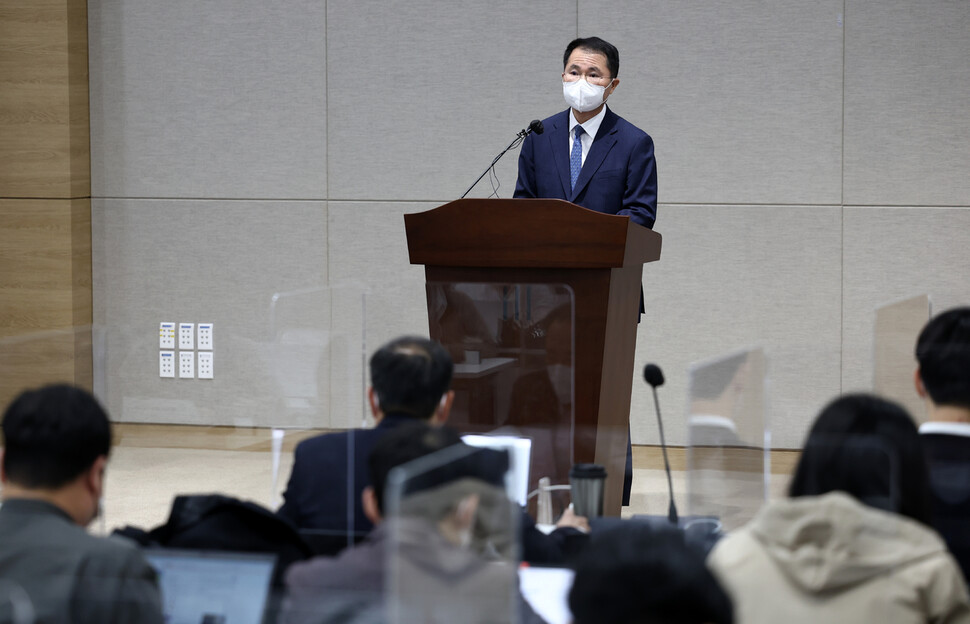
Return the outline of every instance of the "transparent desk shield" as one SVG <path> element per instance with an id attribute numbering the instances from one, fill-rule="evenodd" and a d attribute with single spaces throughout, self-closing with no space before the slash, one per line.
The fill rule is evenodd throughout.
<path id="1" fill-rule="evenodd" d="M 752 518 L 766 500 L 768 491 L 770 438 L 766 420 L 765 391 L 766 362 L 762 349 L 751 349 L 693 365 L 689 370 L 689 392 L 687 405 L 688 443 L 687 457 L 688 479 L 688 508 L 690 517 L 716 519 L 724 530 L 737 528 Z"/>
<path id="2" fill-rule="evenodd" d="M 475 449 L 459 443 L 394 469 L 389 475 L 385 498 L 385 523 L 382 527 L 387 542 L 385 596 L 388 620 L 391 624 L 420 623 L 519 622 L 517 563 L 519 510 L 511 501 L 503 485 L 508 462 L 506 453 L 488 449 Z"/>
<path id="3" fill-rule="evenodd" d="M 915 346 L 918 335 L 930 317 L 930 302 L 927 294 L 879 307 L 875 312 L 873 364 L 873 392 L 903 405 L 918 423 L 926 421 L 926 405 L 915 391 L 913 378 L 917 363 L 915 359 Z"/>
<path id="4" fill-rule="evenodd" d="M 101 534 L 128 525 L 148 530 L 165 523 L 177 495 L 219 493 L 277 509 L 291 472 L 293 452 L 299 442 L 323 432 L 358 427 L 364 422 L 365 406 L 363 289 L 359 286 L 310 286 L 291 290 L 259 293 L 253 310 L 245 315 L 244 328 L 259 324 L 262 330 L 240 329 L 238 310 L 223 317 L 218 310 L 180 316 L 166 312 L 151 326 L 114 319 L 111 325 L 80 326 L 0 338 L 0 390 L 4 408 L 20 391 L 53 383 L 72 383 L 93 390 L 113 422 L 113 445 L 107 469 L 102 514 L 88 529 Z M 192 322 L 191 347 L 179 343 L 179 326 L 183 322 Z M 212 324 L 212 345 L 199 343 L 199 326 Z M 163 346 L 162 320 L 172 325 L 172 346 Z M 198 360 L 210 359 L 211 379 Z M 192 363 L 190 372 L 182 373 L 182 356 Z"/>
<path id="5" fill-rule="evenodd" d="M 452 387 L 456 394 L 449 423 L 463 433 L 497 432 L 528 437 L 533 441 L 529 491 L 535 491 L 540 478 L 548 476 L 553 484 L 568 484 L 568 472 L 574 461 L 574 397 L 575 309 L 573 292 L 567 285 L 557 284 L 467 283 L 428 283 L 427 288 L 430 334 L 447 348 L 455 363 Z"/>

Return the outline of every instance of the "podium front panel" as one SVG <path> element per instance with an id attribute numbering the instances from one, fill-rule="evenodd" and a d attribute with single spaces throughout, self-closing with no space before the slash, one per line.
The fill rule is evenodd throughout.
<path id="1" fill-rule="evenodd" d="M 452 387 L 456 394 L 448 424 L 465 433 L 500 433 L 524 436 L 532 440 L 532 459 L 530 469 L 530 491 L 534 489 L 539 478 L 549 476 L 553 484 L 568 484 L 568 472 L 574 460 L 575 346 L 575 297 L 572 289 L 563 283 L 428 282 L 427 289 L 430 335 L 445 346 L 455 363 Z"/>

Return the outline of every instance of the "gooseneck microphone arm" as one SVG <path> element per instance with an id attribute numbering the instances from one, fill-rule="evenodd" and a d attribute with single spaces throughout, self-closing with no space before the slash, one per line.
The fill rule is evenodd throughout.
<path id="1" fill-rule="evenodd" d="M 525 139 L 525 137 L 534 132 L 536 134 L 542 134 L 544 130 L 543 125 L 540 120 L 533 120 L 526 129 L 520 130 L 513 141 L 500 153 L 495 157 L 491 163 L 467 190 L 461 195 L 460 199 L 465 198 L 468 194 L 484 177 L 508 151 L 515 147 Z"/>
<path id="2" fill-rule="evenodd" d="M 666 475 L 668 483 L 669 500 L 668 515 L 668 519 L 671 524 L 678 525 L 678 515 L 674 499 L 671 471 L 669 463 L 665 438 L 657 391 L 657 387 L 663 385 L 665 380 L 662 372 L 659 366 L 651 363 L 646 365 L 644 369 L 644 379 L 651 386 L 654 400 Z"/>

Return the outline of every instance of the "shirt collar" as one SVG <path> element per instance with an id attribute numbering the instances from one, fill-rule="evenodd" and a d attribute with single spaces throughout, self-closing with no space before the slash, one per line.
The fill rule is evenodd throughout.
<path id="1" fill-rule="evenodd" d="M 605 116 L 607 109 L 607 105 L 604 103 L 603 109 L 595 116 L 582 124 L 578 124 L 578 122 L 575 118 L 573 110 L 570 107 L 569 114 L 569 132 L 572 133 L 576 125 L 582 125 L 585 132 L 589 135 L 591 139 L 595 139 L 598 130 Z"/>
<path id="2" fill-rule="evenodd" d="M 929 421 L 920 425 L 919 430 L 919 434 L 937 434 L 952 435 L 970 437 L 970 423 L 933 421 Z"/>

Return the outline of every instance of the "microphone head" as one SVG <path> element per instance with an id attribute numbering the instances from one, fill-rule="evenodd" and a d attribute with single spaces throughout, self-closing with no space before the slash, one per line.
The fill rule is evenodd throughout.
<path id="1" fill-rule="evenodd" d="M 540 120 L 536 119 L 536 120 L 531 121 L 528 128 L 530 132 L 534 132 L 535 134 L 539 135 L 543 134 L 544 130 L 543 124 Z"/>
<path id="2" fill-rule="evenodd" d="M 644 380 L 650 385 L 655 388 L 664 384 L 665 379 L 660 367 L 655 364 L 651 363 L 645 366 L 644 371 Z"/>

